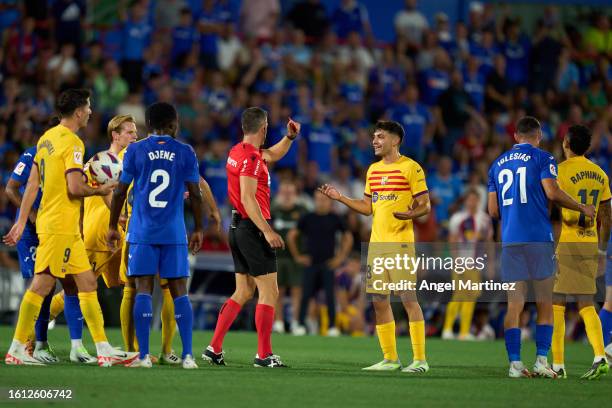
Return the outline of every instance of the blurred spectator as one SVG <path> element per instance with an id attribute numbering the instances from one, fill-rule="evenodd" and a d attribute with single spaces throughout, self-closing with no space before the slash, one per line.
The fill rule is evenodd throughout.
<path id="1" fill-rule="evenodd" d="M 263 41 L 269 40 L 273 37 L 280 11 L 280 5 L 278 0 L 252 0 L 250 1 L 243 1 L 240 11 L 240 26 L 243 33 L 249 38 L 254 38 Z"/>
<path id="2" fill-rule="evenodd" d="M 445 130 L 442 142 L 441 152 L 447 155 L 451 154 L 456 143 L 462 135 L 465 125 L 472 115 L 477 115 L 470 95 L 464 90 L 463 83 L 463 76 L 459 70 L 454 70 L 451 76 L 451 80 L 450 87 L 439 96 L 437 104 L 440 111 L 440 118 L 442 125 Z"/>
<path id="3" fill-rule="evenodd" d="M 320 0 L 303 0 L 296 3 L 288 13 L 287 18 L 294 27 L 301 30 L 306 36 L 310 40 L 314 43 L 318 43 L 323 37 L 329 27 L 329 20 L 327 14 L 327 10 Z"/>
<path id="4" fill-rule="evenodd" d="M 419 49 L 423 38 L 423 34 L 429 27 L 427 19 L 421 12 L 417 10 L 417 0 L 405 0 L 405 8 L 397 13 L 396 14 L 394 20 L 395 31 L 397 36 L 401 37 L 407 41 L 409 46 L 413 51 Z"/>
<path id="5" fill-rule="evenodd" d="M 580 105 L 574 104 L 570 106 L 567 118 L 567 120 L 561 123 L 558 128 L 557 135 L 557 140 L 563 140 L 568 131 L 571 126 L 583 123 L 583 111 Z"/>
<path id="6" fill-rule="evenodd" d="M 145 49 L 150 45 L 153 28 L 150 23 L 147 9 L 146 9 L 143 3 L 137 2 L 130 8 L 130 14 L 122 13 L 123 24 L 122 27 L 122 50 L 121 73 L 123 77 L 127 81 L 130 91 L 134 91 L 139 85 L 143 78 L 144 59 Z"/>
<path id="7" fill-rule="evenodd" d="M 221 71 L 226 72 L 236 68 L 237 59 L 242 46 L 241 42 L 234 32 L 234 25 L 231 23 L 225 23 L 222 28 L 220 37 L 218 41 L 218 48 L 219 52 L 218 57 L 218 63 Z"/>
<path id="8" fill-rule="evenodd" d="M 37 35 L 34 31 L 35 27 L 35 21 L 32 17 L 24 19 L 20 28 L 14 28 L 9 31 L 7 48 L 6 63 L 6 69 L 9 74 L 21 77 L 29 77 L 33 75 L 35 67 L 34 65 L 40 45 L 40 41 Z"/>
<path id="9" fill-rule="evenodd" d="M 597 13 L 595 19 L 595 24 L 587 29 L 584 35 L 584 41 L 586 45 L 591 47 L 597 52 L 603 54 L 607 54 L 609 57 L 612 56 L 612 31 L 610 28 L 610 17 L 607 13 L 603 12 L 601 13 Z"/>
<path id="10" fill-rule="evenodd" d="M 297 262 L 305 267 L 303 279 L 303 291 L 299 314 L 300 334 L 305 334 L 304 325 L 310 299 L 315 295 L 318 288 L 322 287 L 325 293 L 329 322 L 328 336 L 336 336 L 340 334 L 335 325 L 336 309 L 334 284 L 335 280 L 334 270 L 342 264 L 350 252 L 352 245 L 352 237 L 343 220 L 337 215 L 331 212 L 332 204 L 331 200 L 318 191 L 314 193 L 315 211 L 301 217 L 296 228 L 288 232 L 287 239 L 288 247 Z M 305 252 L 303 253 L 299 248 L 297 239 L 301 234 L 305 240 Z M 338 232 L 342 234 L 339 247 L 336 242 Z"/>
<path id="11" fill-rule="evenodd" d="M 347 38 L 350 33 L 355 32 L 362 36 L 368 36 L 372 33 L 367 9 L 356 0 L 341 0 L 341 3 L 337 9 L 332 13 L 331 20 L 332 25 L 338 37 L 343 40 Z"/>
<path id="12" fill-rule="evenodd" d="M 61 88 L 65 84 L 75 86 L 78 74 L 79 74 L 79 66 L 75 57 L 75 46 L 71 43 L 62 44 L 59 54 L 54 55 L 47 63 L 47 67 L 50 84 L 55 91 Z"/>
<path id="13" fill-rule="evenodd" d="M 513 19 L 509 19 L 505 22 L 503 30 L 505 39 L 500 45 L 500 50 L 506 60 L 506 79 L 510 86 L 527 85 L 528 76 L 530 52 L 531 45 L 527 37 L 520 32 L 520 26 L 518 21 Z"/>
<path id="14" fill-rule="evenodd" d="M 395 104 L 389 115 L 390 119 L 400 123 L 404 128 L 406 137 L 401 147 L 401 152 L 411 158 L 419 162 L 423 162 L 425 155 L 425 147 L 430 143 L 433 132 L 433 118 L 428 108 L 419 101 L 419 94 L 418 87 L 414 84 L 409 84 L 399 101 L 399 103 Z"/>
<path id="15" fill-rule="evenodd" d="M 467 61 L 463 75 L 464 90 L 467 92 L 471 99 L 473 105 L 478 112 L 482 112 L 484 107 L 486 77 L 481 70 L 478 59 L 472 56 L 470 56 Z"/>
<path id="16" fill-rule="evenodd" d="M 462 193 L 462 182 L 452 172 L 452 161 L 450 157 L 446 156 L 442 156 L 438 162 L 437 170 L 434 174 L 429 176 L 428 180 L 428 184 L 433 206 L 435 210 L 437 222 L 444 228 L 447 228 L 450 215 Z M 445 235 L 444 231 L 441 232 Z"/>
<path id="17" fill-rule="evenodd" d="M 70 43 L 74 44 L 75 50 L 79 51 L 81 47 L 84 36 L 83 29 L 87 12 L 86 2 L 83 0 L 57 0 L 51 3 L 51 13 L 54 19 L 54 31 L 56 43 L 60 46 L 66 43 Z"/>
<path id="18" fill-rule="evenodd" d="M 469 54 L 477 60 L 481 74 L 486 77 L 494 70 L 494 58 L 500 52 L 495 43 L 495 33 L 491 30 L 487 30 L 482 33 L 482 38 L 480 42 L 471 41 L 469 44 Z"/>
<path id="19" fill-rule="evenodd" d="M 223 27 L 223 18 L 216 6 L 214 0 L 204 0 L 202 9 L 197 17 L 198 21 L 198 26 L 200 34 L 200 63 L 206 70 L 214 70 L 218 69 L 218 39 Z"/>
<path id="20" fill-rule="evenodd" d="M 316 162 L 321 176 L 327 178 L 332 174 L 337 165 L 337 140 L 333 130 L 326 120 L 324 108 L 320 104 L 316 104 L 313 110 L 311 123 L 304 125 L 302 132 L 302 139 L 305 143 L 305 148 L 307 152 L 307 161 Z"/>
<path id="21" fill-rule="evenodd" d="M 276 318 L 273 328 L 275 332 L 285 333 L 285 314 L 284 301 L 285 293 L 289 288 L 291 301 L 290 329 L 293 334 L 299 331 L 298 325 L 299 311 L 302 294 L 303 266 L 295 262 L 289 249 L 277 250 L 277 277 L 280 296 L 276 310 Z M 291 179 L 280 183 L 279 188 L 271 209 L 273 228 L 287 243 L 287 235 L 289 231 L 298 227 L 298 221 L 306 212 L 305 208 L 297 203 L 297 190 L 295 184 Z"/>
<path id="22" fill-rule="evenodd" d="M 506 64 L 504 56 L 500 55 L 496 55 L 494 59 L 494 69 L 487 79 L 485 95 L 485 112 L 490 113 L 505 113 L 511 108 L 512 104 L 511 86 L 506 79 Z"/>
<path id="23" fill-rule="evenodd" d="M 336 276 L 336 295 L 338 303 L 338 311 L 336 319 L 336 323 L 339 330 L 343 333 L 353 336 L 363 336 L 365 329 L 365 308 L 366 304 L 365 295 L 365 291 L 362 286 L 361 263 L 360 252 L 353 251 L 350 255 L 345 265 L 338 270 Z"/>
<path id="24" fill-rule="evenodd" d="M 208 182 L 216 202 L 221 207 L 227 204 L 227 176 L 225 168 L 229 143 L 223 140 L 215 140 L 211 142 L 209 151 L 200 163 L 200 175 Z"/>
<path id="25" fill-rule="evenodd" d="M 448 71 L 450 63 L 447 53 L 439 47 L 435 52 L 433 63 L 433 67 L 425 70 L 424 72 L 420 74 L 420 87 L 422 99 L 428 106 L 435 105 L 440 94 L 449 88 L 449 75 Z"/>
<path id="26" fill-rule="evenodd" d="M 116 62 L 111 59 L 105 61 L 103 72 L 99 73 L 94 80 L 93 86 L 95 95 L 93 102 L 96 109 L 101 112 L 104 116 L 112 116 L 116 108 L 124 99 L 128 93 L 128 86 L 125 80 L 120 76 L 119 69 Z"/>
<path id="27" fill-rule="evenodd" d="M 192 50 L 199 37 L 198 33 L 193 24 L 193 16 L 191 10 L 188 8 L 184 8 L 180 10 L 179 24 L 172 29 L 172 44 L 171 57 L 174 62 L 178 56 L 183 54 L 190 53 Z"/>

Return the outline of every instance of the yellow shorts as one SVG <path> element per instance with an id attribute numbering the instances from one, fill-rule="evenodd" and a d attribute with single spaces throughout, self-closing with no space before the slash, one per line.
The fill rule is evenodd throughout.
<path id="1" fill-rule="evenodd" d="M 53 276 L 57 278 L 64 278 L 68 274 L 78 274 L 88 271 L 92 269 L 88 259 L 84 243 L 80 234 L 72 235 L 46 234 L 42 232 L 39 236 L 39 245 L 37 251 L 35 263 L 35 273 L 41 273 L 48 269 Z"/>
<path id="2" fill-rule="evenodd" d="M 128 281 L 127 271 L 128 267 L 128 260 L 129 244 L 128 242 L 124 242 L 121 250 L 121 254 L 119 272 L 119 278 L 122 284 L 126 284 Z M 164 286 L 168 283 L 167 279 L 159 278 L 160 286 Z"/>
<path id="3" fill-rule="evenodd" d="M 96 277 L 102 276 L 107 287 L 110 288 L 121 285 L 121 282 L 119 278 L 119 273 L 121 258 L 121 251 L 112 252 L 108 251 L 101 251 L 87 250 L 88 257 Z"/>
<path id="4" fill-rule="evenodd" d="M 415 249 L 413 243 L 371 243 L 368 247 L 368 254 L 366 278 L 366 293 L 371 294 L 389 295 L 392 291 L 398 293 L 416 290 L 417 272 L 411 266 L 414 264 L 410 261 L 415 258 Z"/>
<path id="5" fill-rule="evenodd" d="M 553 291 L 556 293 L 570 295 L 587 295 L 596 293 L 596 280 L 598 269 L 598 259 L 597 243 L 559 243 L 557 249 L 557 262 L 558 268 Z"/>

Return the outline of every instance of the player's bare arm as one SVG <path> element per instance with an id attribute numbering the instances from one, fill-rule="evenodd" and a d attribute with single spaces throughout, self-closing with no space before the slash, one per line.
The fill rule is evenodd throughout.
<path id="1" fill-rule="evenodd" d="M 22 185 L 20 182 L 14 179 L 10 178 L 8 181 L 5 191 L 10 202 L 16 207 L 20 207 L 22 199 L 21 192 L 20 194 L 19 189 Z M 37 209 L 32 208 L 28 218 L 29 218 L 30 222 L 35 223 L 36 221 Z"/>
<path id="2" fill-rule="evenodd" d="M 287 134 L 277 143 L 269 148 L 262 151 L 262 155 L 264 159 L 268 162 L 274 162 L 280 160 L 288 151 L 292 143 L 296 138 L 299 133 L 301 128 L 301 124 L 290 119 L 289 120 L 287 126 Z"/>
<path id="3" fill-rule="evenodd" d="M 204 178 L 200 177 L 200 181 L 199 185 L 202 195 L 204 202 L 208 209 L 208 216 L 211 221 L 215 223 L 217 232 L 220 232 L 221 224 L 221 216 L 218 207 L 211 190 L 209 185 Z"/>
<path id="4" fill-rule="evenodd" d="M 117 183 L 111 182 L 103 184 L 98 187 L 92 187 L 87 184 L 84 179 L 81 172 L 75 171 L 70 171 L 66 176 L 68 192 L 71 197 L 87 197 L 96 195 L 105 196 L 112 192 Z"/>
<path id="5" fill-rule="evenodd" d="M 204 202 L 200 188 L 201 178 L 199 183 L 187 182 L 186 184 L 190 199 L 190 204 L 194 219 L 195 228 L 190 237 L 189 242 L 189 248 L 194 255 L 200 250 L 203 240 L 203 228 L 202 217 Z"/>
<path id="6" fill-rule="evenodd" d="M 352 210 L 364 215 L 368 216 L 372 214 L 372 204 L 371 197 L 366 195 L 361 199 L 354 199 L 347 197 L 343 195 L 333 186 L 329 184 L 324 184 L 318 188 L 318 192 L 319 191 L 331 199 L 339 202 L 345 205 Z"/>
<path id="7" fill-rule="evenodd" d="M 20 214 L 18 219 L 11 229 L 8 234 L 3 237 L 3 242 L 9 246 L 15 246 L 20 239 L 22 235 L 29 215 L 37 196 L 40 185 L 38 166 L 34 165 L 31 170 L 25 190 L 20 205 Z"/>
<path id="8" fill-rule="evenodd" d="M 415 197 L 412 209 L 408 209 L 404 212 L 394 212 L 393 214 L 396 219 L 403 220 L 411 220 L 422 216 L 428 214 L 431 210 L 431 205 L 428 192 Z"/>
<path id="9" fill-rule="evenodd" d="M 579 203 L 575 200 L 559 187 L 557 180 L 550 178 L 548 178 L 541 181 L 543 187 L 546 195 L 549 200 L 560 206 L 574 211 L 578 211 L 587 217 L 594 218 L 596 214 L 595 207 L 592 205 L 587 205 Z"/>
<path id="10" fill-rule="evenodd" d="M 264 218 L 256 199 L 257 183 L 257 179 L 246 176 L 240 176 L 240 183 L 241 201 L 249 218 L 258 228 L 264 235 L 265 238 L 272 248 L 286 248 L 283 240 L 271 227 Z"/>
<path id="11" fill-rule="evenodd" d="M 125 202 L 129 185 L 124 183 L 119 183 L 112 194 L 112 199 L 110 207 L 109 230 L 107 234 L 107 243 L 110 249 L 115 249 L 116 243 L 121 237 L 117 227 L 123 206 Z"/>
<path id="12" fill-rule="evenodd" d="M 488 199 L 487 204 L 488 214 L 494 219 L 498 219 L 500 218 L 499 213 L 499 207 L 497 197 L 497 193 L 495 192 L 489 192 L 488 195 Z"/>
<path id="13" fill-rule="evenodd" d="M 597 214 L 597 219 L 599 226 L 599 232 L 598 236 L 599 240 L 599 250 L 605 255 L 610 237 L 611 225 L 612 218 L 611 220 L 612 213 L 610 203 L 612 201 L 608 200 L 603 202 L 600 202 L 599 207 Z"/>
<path id="14" fill-rule="evenodd" d="M 353 243 L 353 236 L 349 231 L 345 231 L 341 237 L 340 250 L 335 254 L 333 258 L 328 261 L 328 265 L 330 269 L 335 269 L 341 266 L 348 256 L 351 250 Z"/>
<path id="15" fill-rule="evenodd" d="M 297 244 L 299 235 L 299 230 L 295 229 L 288 230 L 287 237 L 287 246 L 290 252 L 294 258 L 296 262 L 303 266 L 310 267 L 312 263 L 311 256 L 307 255 L 301 253 Z"/>

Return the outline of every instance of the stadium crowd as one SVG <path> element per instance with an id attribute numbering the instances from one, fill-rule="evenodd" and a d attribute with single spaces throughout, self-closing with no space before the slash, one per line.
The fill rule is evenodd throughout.
<path id="1" fill-rule="evenodd" d="M 53 112 L 54 96 L 66 88 L 85 87 L 93 90 L 93 118 L 84 135 L 88 157 L 108 146 L 103 128 L 114 114 L 132 114 L 142 126 L 145 106 L 157 100 L 177 105 L 181 122 L 180 138 L 193 145 L 200 161 L 200 174 L 207 180 L 228 224 L 229 214 L 225 165 L 228 148 L 240 139 L 240 112 L 247 106 L 263 106 L 269 113 L 268 138 L 271 144 L 282 138 L 288 116 L 303 124 L 300 140 L 271 171 L 276 219 L 286 233 L 304 223 L 297 222 L 302 214 L 318 213 L 314 191 L 322 182 L 333 182 L 346 196 L 362 196 L 365 171 L 374 158 L 370 141 L 372 124 L 383 116 L 400 122 L 407 132 L 401 151 L 424 165 L 433 205 L 432 213 L 414 224 L 420 242 L 447 240 L 451 215 L 461 208 L 463 193 L 471 188 L 481 191 L 481 206 L 485 208 L 488 164 L 513 143 L 515 120 L 529 113 L 542 122 L 545 140 L 542 147 L 561 159 L 561 142 L 570 125 L 586 122 L 594 130 L 590 158 L 609 172 L 612 158 L 612 30 L 609 16 L 595 9 L 584 20 L 562 21 L 557 7 L 544 7 L 535 27 L 527 27 L 507 9 L 473 1 L 466 20 L 452 23 L 442 11 L 429 21 L 419 10 L 417 0 L 407 0 L 394 17 L 396 40 L 387 44 L 375 38 L 365 7 L 356 0 L 342 0 L 337 10 L 327 10 L 319 0 L 294 1 L 283 10 L 279 0 L 249 0 L 234 8 L 234 2 L 218 0 L 121 1 L 118 17 L 106 25 L 92 26 L 85 0 L 25 1 L 21 4 L 4 1 L 0 7 L 0 83 L 0 183 L 5 184 L 22 150 L 36 143 Z M 340 315 L 352 332 L 363 332 L 364 303 L 352 283 L 359 267 L 354 254 L 333 264 L 338 268 L 336 286 Z M 339 219 L 337 230 L 350 232 L 354 252 L 369 238 L 369 221 L 336 205 L 329 210 Z M 4 232 L 12 223 L 15 211 L 0 188 L 0 227 Z M 204 244 L 204 250 L 227 250 L 226 238 L 209 229 Z M 280 286 L 293 288 L 295 310 L 300 303 L 300 279 L 279 279 Z M 293 268 L 310 262 L 293 251 L 282 254 Z M 476 314 L 476 325 L 486 326 L 487 311 Z M 2 251 L 2 263 L 16 269 L 16 263 Z M 291 320 L 305 320 L 296 309 Z"/>

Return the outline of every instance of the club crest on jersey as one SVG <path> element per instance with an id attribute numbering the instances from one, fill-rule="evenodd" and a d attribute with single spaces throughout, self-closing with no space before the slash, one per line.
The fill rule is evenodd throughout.
<path id="1" fill-rule="evenodd" d="M 550 166 L 550 173 L 556 177 L 557 175 L 557 173 L 555 165 L 551 163 Z"/>
<path id="2" fill-rule="evenodd" d="M 387 184 L 388 182 L 388 176 L 382 176 L 381 178 L 381 182 L 380 182 L 383 186 Z"/>

